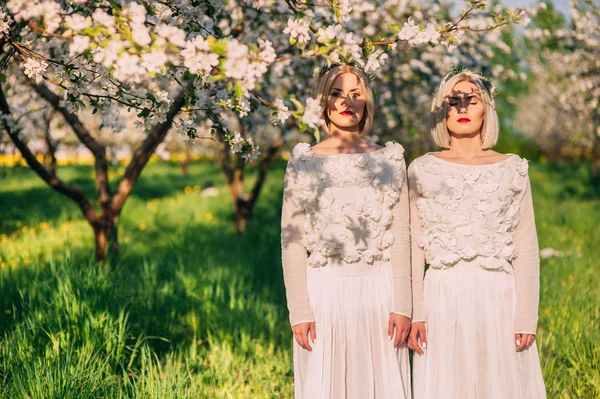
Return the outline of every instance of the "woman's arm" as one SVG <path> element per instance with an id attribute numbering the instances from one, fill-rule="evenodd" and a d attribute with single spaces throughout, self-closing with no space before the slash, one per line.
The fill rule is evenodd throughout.
<path id="1" fill-rule="evenodd" d="M 398 202 L 392 207 L 393 218 L 391 229 L 394 239 L 391 249 L 391 257 L 393 288 L 394 294 L 393 307 L 391 312 L 405 316 L 410 319 L 412 311 L 411 278 L 410 263 L 410 242 L 409 219 L 409 200 L 408 189 L 406 181 L 405 163 L 402 160 L 402 177 L 401 175 L 402 183 Z"/>
<path id="2" fill-rule="evenodd" d="M 512 263 L 515 275 L 517 294 L 514 331 L 517 334 L 536 334 L 538 316 L 540 264 L 539 251 L 530 183 L 528 176 L 525 189 L 520 201 L 519 222 L 514 232 L 514 241 L 519 253 Z"/>
<path id="3" fill-rule="evenodd" d="M 303 223 L 305 219 L 305 215 L 298 203 L 298 194 L 301 189 L 297 182 L 297 173 L 294 162 L 291 158 L 287 165 L 284 183 L 281 230 L 282 264 L 290 322 L 292 326 L 302 323 L 315 321 L 309 302 L 306 285 L 307 252 L 302 242 L 303 232 Z"/>
<path id="4" fill-rule="evenodd" d="M 423 285 L 425 261 L 425 256 L 424 249 L 418 245 L 423 235 L 423 227 L 422 222 L 417 210 L 416 203 L 418 197 L 416 173 L 416 166 L 413 162 L 408 169 L 408 187 L 410 206 L 410 221 L 411 247 L 412 300 L 413 304 L 412 315 L 412 323 L 425 322 L 425 315 L 423 289 Z"/>

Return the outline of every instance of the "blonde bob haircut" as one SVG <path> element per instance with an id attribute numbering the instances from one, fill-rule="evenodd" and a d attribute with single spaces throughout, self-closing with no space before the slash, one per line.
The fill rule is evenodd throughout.
<path id="1" fill-rule="evenodd" d="M 369 79 L 363 71 L 353 66 L 347 65 L 338 65 L 328 70 L 318 81 L 313 92 L 313 97 L 317 99 L 321 106 L 321 119 L 325 122 L 323 126 L 326 132 L 329 133 L 329 129 L 330 121 L 327 115 L 327 104 L 330 92 L 334 82 L 339 76 L 345 73 L 351 73 L 358 77 L 362 94 L 366 101 L 365 110 L 362 118 L 359 124 L 359 131 L 361 136 L 364 136 L 372 127 L 374 115 L 374 108 L 373 93 L 369 83 Z"/>
<path id="2" fill-rule="evenodd" d="M 463 72 L 452 76 L 448 75 L 443 79 L 439 89 L 433 100 L 430 117 L 432 139 L 438 147 L 446 148 L 450 148 L 450 134 L 447 128 L 446 120 L 448 112 L 448 100 L 455 85 L 460 82 L 467 81 L 476 85 L 479 90 L 484 106 L 484 120 L 481 131 L 481 135 L 482 149 L 488 149 L 494 146 L 497 142 L 499 130 L 497 114 L 490 81 L 479 74 L 470 72 Z"/>

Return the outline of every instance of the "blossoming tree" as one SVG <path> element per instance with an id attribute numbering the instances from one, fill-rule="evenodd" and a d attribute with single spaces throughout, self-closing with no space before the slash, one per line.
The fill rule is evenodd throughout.
<path id="1" fill-rule="evenodd" d="M 593 173 L 597 175 L 600 168 L 600 5 L 589 0 L 573 0 L 571 4 L 571 30 L 556 24 L 549 24 L 544 21 L 560 21 L 559 17 L 543 3 L 535 22 L 534 27 L 526 32 L 532 47 L 540 51 L 533 51 L 530 62 L 533 74 L 529 95 L 520 100 L 518 119 L 523 132 L 532 137 L 550 158 L 556 161 L 567 158 L 591 159 Z"/>
<path id="2" fill-rule="evenodd" d="M 361 63 L 367 72 L 377 72 L 391 54 L 402 52 L 408 46 L 429 45 L 450 51 L 462 42 L 467 31 L 490 31 L 511 23 L 525 23 L 528 17 L 520 10 L 493 9 L 483 21 L 477 16 L 488 7 L 485 1 L 469 0 L 466 9 L 452 23 L 443 11 L 435 18 L 413 3 L 338 1 L 325 4 L 290 0 L 279 2 L 260 0 L 222 3 L 216 0 L 140 1 L 86 0 L 8 0 L 0 9 L 0 108 L 3 126 L 32 169 L 52 187 L 77 203 L 94 231 L 96 239 L 96 258 L 103 261 L 109 248 L 117 249 L 116 224 L 124 204 L 149 158 L 172 128 L 186 136 L 189 144 L 198 139 L 210 139 L 221 144 L 223 169 L 232 188 L 240 185 L 244 161 L 258 159 L 260 150 L 247 127 L 258 126 L 244 122 L 261 112 L 273 113 L 278 122 L 291 128 L 296 120 L 299 131 L 317 131 L 320 105 L 307 95 L 307 79 L 298 71 L 319 62 L 352 58 Z M 30 86 L 32 95 L 45 100 L 64 120 L 95 157 L 97 208 L 81 188 L 67 183 L 37 161 L 26 143 L 27 134 L 9 103 L 16 87 Z M 79 115 L 84 108 L 101 117 L 102 125 L 120 131 L 125 127 L 119 115 L 122 108 L 135 112 L 138 125 L 147 131 L 147 136 L 135 151 L 115 191 L 111 189 L 108 178 L 106 148 L 89 130 Z M 256 185 L 249 196 L 237 195 L 249 212 L 256 200 L 270 160 L 280 146 L 276 141 L 266 153 Z M 197 128 L 199 122 L 208 122 L 210 132 L 201 136 Z M 229 127 L 232 117 L 238 119 L 238 131 Z M 289 84 L 279 84 L 279 78 L 294 76 Z M 237 158 L 236 167 L 231 164 L 231 154 Z"/>

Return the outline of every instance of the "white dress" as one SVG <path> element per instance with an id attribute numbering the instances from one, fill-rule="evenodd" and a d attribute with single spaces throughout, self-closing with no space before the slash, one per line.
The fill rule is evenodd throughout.
<path id="1" fill-rule="evenodd" d="M 415 354 L 413 361 L 413 394 L 415 399 L 537 399 L 546 397 L 538 355 L 535 343 L 521 352 L 515 352 L 515 333 L 536 334 L 539 292 L 539 254 L 528 174 L 528 162 L 513 154 L 503 161 L 489 165 L 462 165 L 442 160 L 431 154 L 426 154 L 413 162 L 407 171 L 410 190 L 413 275 L 413 322 L 426 321 L 427 348 L 424 355 Z M 425 262 L 429 265 L 423 280 Z"/>
<path id="2" fill-rule="evenodd" d="M 390 142 L 382 149 L 363 154 L 315 155 L 307 144 L 298 144 L 294 149 L 286 171 L 282 217 L 282 260 L 291 325 L 315 321 L 317 338 L 311 353 L 294 342 L 294 367 L 295 397 L 306 399 L 367 399 L 410 398 L 410 385 L 408 351 L 405 344 L 396 349 L 388 338 L 388 323 L 391 312 L 411 316 L 409 221 L 408 197 L 403 149 L 400 144 Z"/>

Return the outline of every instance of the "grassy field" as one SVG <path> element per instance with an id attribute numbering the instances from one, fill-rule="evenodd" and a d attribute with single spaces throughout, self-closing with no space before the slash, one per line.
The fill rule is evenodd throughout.
<path id="1" fill-rule="evenodd" d="M 291 342 L 281 271 L 279 244 L 279 217 L 284 164 L 277 165 L 267 182 L 252 225 L 245 236 L 237 236 L 233 228 L 231 206 L 218 168 L 208 163 L 191 165 L 189 177 L 183 177 L 175 164 L 153 163 L 145 170 L 120 219 L 121 259 L 109 267 L 99 267 L 91 261 L 93 236 L 76 206 L 45 186 L 35 174 L 26 168 L 0 168 L 0 398 L 291 398 L 293 390 Z M 538 341 L 549 398 L 600 398 L 600 276 L 597 257 L 600 253 L 600 184 L 592 184 L 587 170 L 534 164 L 531 171 L 540 243 L 564 253 L 542 261 L 542 285 Z M 59 168 L 62 178 L 80 184 L 93 195 L 92 169 L 88 166 Z M 209 180 L 220 188 L 217 197 L 203 197 L 198 187 Z"/>

